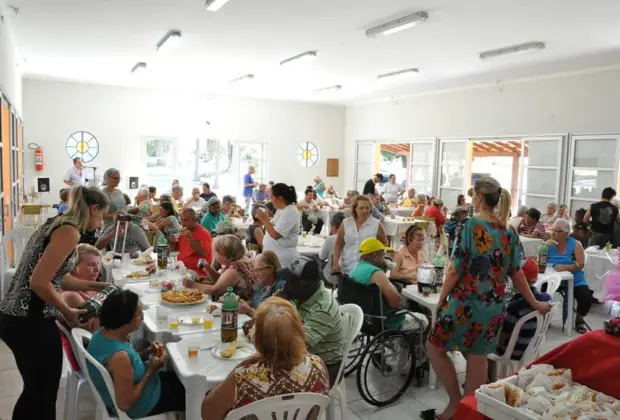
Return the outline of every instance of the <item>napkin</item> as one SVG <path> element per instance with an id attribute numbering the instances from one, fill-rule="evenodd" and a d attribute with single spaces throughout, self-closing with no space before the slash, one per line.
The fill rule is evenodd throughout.
<path id="1" fill-rule="evenodd" d="M 149 256 L 154 252 L 154 248 L 153 247 L 149 247 L 149 248 L 139 254 L 139 256 L 144 257 Z"/>

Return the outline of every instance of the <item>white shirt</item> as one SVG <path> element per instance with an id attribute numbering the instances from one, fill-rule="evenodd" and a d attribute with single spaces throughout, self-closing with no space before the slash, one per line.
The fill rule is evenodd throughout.
<path id="1" fill-rule="evenodd" d="M 278 257 L 282 266 L 285 267 L 289 266 L 298 255 L 297 247 L 300 230 L 300 216 L 295 205 L 291 204 L 282 209 L 278 209 L 272 220 L 272 224 L 276 232 L 282 237 L 275 239 L 266 230 L 263 242 L 263 249 L 273 251 Z"/>
<path id="2" fill-rule="evenodd" d="M 202 211 L 202 208 L 205 203 L 205 200 L 201 197 L 199 197 L 198 200 L 194 200 L 193 198 L 186 203 L 187 206 L 195 210 L 196 211 Z"/>
<path id="3" fill-rule="evenodd" d="M 75 166 L 72 166 L 67 172 L 64 178 L 65 181 L 70 181 L 72 184 L 72 186 L 76 186 L 80 185 L 82 186 L 86 186 L 86 174 L 83 168 L 80 174 Z"/>
<path id="4" fill-rule="evenodd" d="M 355 219 L 353 217 L 349 217 L 344 220 L 342 225 L 344 228 L 344 245 L 340 257 L 340 263 L 342 274 L 349 274 L 353 269 L 359 260 L 359 248 L 361 243 L 368 238 L 376 238 L 377 236 L 380 220 L 370 216 L 358 231 Z"/>
<path id="5" fill-rule="evenodd" d="M 388 183 L 384 185 L 384 189 L 383 189 L 385 201 L 388 203 L 397 203 L 399 198 L 399 194 L 405 190 L 400 184 L 395 183 L 393 184 L 388 182 Z"/>
<path id="6" fill-rule="evenodd" d="M 308 212 L 312 211 L 313 212 L 318 211 L 319 209 L 319 204 L 314 200 L 313 200 L 309 202 L 304 198 L 298 201 L 298 205 L 302 207 Z"/>

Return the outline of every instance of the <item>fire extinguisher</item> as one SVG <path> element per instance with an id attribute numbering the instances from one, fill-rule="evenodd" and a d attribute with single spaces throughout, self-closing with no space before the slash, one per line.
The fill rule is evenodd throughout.
<path id="1" fill-rule="evenodd" d="M 31 150 L 34 150 L 35 166 L 36 171 L 41 172 L 39 171 L 43 171 L 44 167 L 43 158 L 43 148 L 41 148 L 38 144 L 34 143 L 30 143 L 27 147 Z"/>

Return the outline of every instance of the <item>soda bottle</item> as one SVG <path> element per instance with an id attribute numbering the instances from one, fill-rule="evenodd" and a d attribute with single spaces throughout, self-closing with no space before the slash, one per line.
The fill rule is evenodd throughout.
<path id="1" fill-rule="evenodd" d="M 539 247 L 538 252 L 538 256 L 537 261 L 539 273 L 541 274 L 545 273 L 547 266 L 547 262 L 548 248 L 545 242 L 543 241 Z"/>
<path id="2" fill-rule="evenodd" d="M 90 319 L 98 315 L 103 304 L 107 297 L 116 292 L 120 291 L 120 287 L 112 285 L 107 287 L 95 295 L 85 301 L 79 305 L 78 309 L 86 309 L 88 312 L 78 315 L 78 323 L 83 324 Z"/>
<path id="3" fill-rule="evenodd" d="M 233 291 L 233 287 L 228 287 L 226 293 L 222 296 L 220 300 L 222 307 L 221 341 L 225 343 L 228 342 L 232 342 L 237 340 L 238 330 L 238 296 Z"/>
<path id="4" fill-rule="evenodd" d="M 167 269 L 168 263 L 169 247 L 168 242 L 164 234 L 159 234 L 159 238 L 157 244 L 157 265 L 158 269 Z"/>

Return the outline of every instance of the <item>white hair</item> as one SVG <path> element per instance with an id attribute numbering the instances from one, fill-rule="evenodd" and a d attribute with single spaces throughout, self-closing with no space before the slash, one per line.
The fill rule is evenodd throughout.
<path id="1" fill-rule="evenodd" d="M 571 228 L 570 224 L 567 220 L 563 219 L 556 219 L 556 220 L 553 225 L 554 229 L 557 228 L 563 231 L 563 232 L 570 233 Z"/>
<path id="2" fill-rule="evenodd" d="M 557 203 L 553 202 L 551 202 L 547 205 L 553 207 L 555 213 L 555 211 L 556 211 L 558 207 Z"/>
<path id="3" fill-rule="evenodd" d="M 528 212 L 529 208 L 526 206 L 524 205 L 522 205 L 518 207 L 517 214 L 518 215 L 524 214 Z"/>

